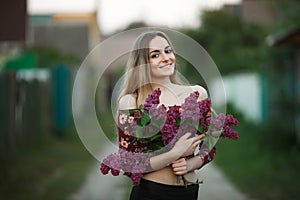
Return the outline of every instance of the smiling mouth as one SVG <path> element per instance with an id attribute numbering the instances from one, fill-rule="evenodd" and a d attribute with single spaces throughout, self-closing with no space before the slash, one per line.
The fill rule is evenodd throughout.
<path id="1" fill-rule="evenodd" d="M 171 63 L 173 62 L 169 63 L 165 65 L 158 67 L 161 68 L 169 67 L 174 63 Z"/>

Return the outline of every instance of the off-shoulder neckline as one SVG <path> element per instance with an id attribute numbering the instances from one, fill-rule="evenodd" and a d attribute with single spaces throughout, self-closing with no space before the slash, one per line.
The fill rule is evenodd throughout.
<path id="1" fill-rule="evenodd" d="M 127 111 L 140 111 L 140 109 L 138 108 L 131 108 L 129 109 L 118 109 L 118 111 L 124 111 L 122 112 Z M 172 107 L 179 106 L 177 107 L 181 107 L 181 105 L 177 105 L 177 104 L 167 106 L 163 104 L 159 104 L 158 106 L 164 105 L 167 109 L 168 110 Z"/>
<path id="2" fill-rule="evenodd" d="M 141 109 L 137 108 L 132 108 L 128 109 L 118 109 L 118 111 L 138 111 Z M 158 106 L 164 105 L 167 109 L 167 111 L 172 107 L 179 106 L 177 107 L 181 107 L 182 103 L 181 105 L 177 105 L 177 104 L 167 106 L 164 104 L 158 104 Z M 195 92 L 197 91 L 194 91 L 190 93 L 190 95 Z M 185 99 L 188 98 L 187 96 Z M 184 92 L 180 93 L 181 94 Z"/>

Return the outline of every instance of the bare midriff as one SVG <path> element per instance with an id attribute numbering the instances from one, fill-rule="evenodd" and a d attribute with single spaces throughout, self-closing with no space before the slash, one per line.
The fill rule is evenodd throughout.
<path id="1" fill-rule="evenodd" d="M 178 176 L 174 174 L 174 173 L 171 166 L 168 166 L 166 167 L 156 171 L 150 172 L 144 175 L 143 178 L 144 179 L 152 181 L 159 183 L 170 185 L 184 185 L 184 183 L 181 179 L 181 181 L 178 181 Z M 197 176 L 195 172 L 193 171 L 190 172 L 184 175 L 185 179 L 189 181 L 190 182 L 196 182 L 197 180 Z"/>

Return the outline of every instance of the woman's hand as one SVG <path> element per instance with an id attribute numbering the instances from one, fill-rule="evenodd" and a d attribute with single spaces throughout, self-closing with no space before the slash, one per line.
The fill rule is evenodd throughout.
<path id="1" fill-rule="evenodd" d="M 194 142 L 194 138 L 189 138 L 191 135 L 191 133 L 186 133 L 186 134 L 179 138 L 179 139 L 175 144 L 173 148 L 172 147 L 171 151 L 176 157 L 176 159 L 182 157 L 182 156 L 189 148 L 193 143 Z"/>
<path id="2" fill-rule="evenodd" d="M 184 157 L 184 155 L 191 155 L 194 151 L 197 146 L 201 141 L 200 139 L 204 136 L 202 135 L 201 135 L 189 138 L 193 134 L 189 133 L 186 133 L 186 134 L 181 137 L 180 137 L 171 150 L 165 153 L 160 154 L 156 156 L 151 157 L 150 159 L 150 163 L 151 167 L 153 170 L 157 170 L 170 165 L 170 163 L 174 162 L 174 161 L 179 159 L 180 157 Z"/>
<path id="3" fill-rule="evenodd" d="M 196 136 L 192 138 L 194 138 L 193 142 L 189 147 L 181 156 L 182 157 L 184 157 L 189 156 L 193 154 L 196 148 L 201 142 L 201 138 L 205 137 L 205 135 L 203 134 L 199 135 Z"/>
<path id="4" fill-rule="evenodd" d="M 174 161 L 171 166 L 172 166 L 173 171 L 175 175 L 183 175 L 187 173 L 188 173 L 189 168 L 188 170 L 187 160 L 186 162 L 185 158 L 181 158 L 179 159 Z"/>
<path id="5" fill-rule="evenodd" d="M 191 135 L 191 133 L 187 132 L 189 133 L 187 133 L 181 137 L 179 139 L 175 144 L 171 151 L 176 155 L 178 156 L 178 158 L 187 156 L 193 154 L 195 149 L 201 142 L 201 138 L 204 137 L 204 134 L 189 138 Z"/>

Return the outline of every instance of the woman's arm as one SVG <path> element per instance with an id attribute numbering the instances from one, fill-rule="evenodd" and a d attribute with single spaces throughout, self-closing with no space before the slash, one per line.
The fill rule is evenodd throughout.
<path id="1" fill-rule="evenodd" d="M 172 163 L 172 167 L 175 175 L 183 175 L 191 171 L 193 171 L 201 168 L 205 165 L 213 160 L 216 154 L 216 147 L 212 147 L 214 148 L 209 152 L 206 153 L 205 156 L 198 154 L 197 155 L 193 157 L 188 159 L 182 158 L 177 160 Z"/>
<path id="2" fill-rule="evenodd" d="M 178 159 L 178 158 L 182 157 L 183 154 L 191 149 L 193 149 L 194 150 L 199 143 L 200 141 L 200 137 L 197 136 L 195 137 L 190 138 L 191 134 L 192 133 L 187 133 L 181 137 L 175 144 L 173 148 L 169 151 L 156 156 L 150 158 L 150 163 L 151 167 L 153 170 L 157 170 L 167 166 Z"/>
<path id="3" fill-rule="evenodd" d="M 156 155 L 150 158 L 150 166 L 152 170 L 157 170 L 165 167 L 169 165 L 174 161 L 183 156 L 186 154 L 190 155 L 190 154 L 194 152 L 195 148 L 199 145 L 201 137 L 197 136 L 194 137 L 190 137 L 192 133 L 187 133 L 181 137 L 175 144 L 173 148 L 169 151 L 158 155 Z M 120 99 L 119 104 L 119 109 L 122 110 L 127 110 L 136 108 L 136 101 L 134 96 L 132 95 L 125 95 Z M 128 146 L 127 146 L 126 148 L 132 148 Z"/>

